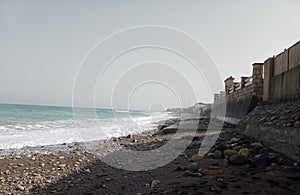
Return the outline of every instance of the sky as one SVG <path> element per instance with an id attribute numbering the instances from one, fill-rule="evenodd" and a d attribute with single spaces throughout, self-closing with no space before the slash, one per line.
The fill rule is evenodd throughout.
<path id="1" fill-rule="evenodd" d="M 156 0 L 146 1 L 137 0 L 111 1 L 69 1 L 47 0 L 43 1 L 31 0 L 26 1 L 0 0 L 0 103 L 7 103 L 91 107 L 130 109 L 162 110 L 169 107 L 188 106 L 196 102 L 212 102 L 214 93 L 223 90 L 223 80 L 232 75 L 238 81 L 241 76 L 251 75 L 253 62 L 262 62 L 269 57 L 277 54 L 300 40 L 300 1 L 296 0 L 262 0 L 192 1 L 169 0 L 161 1 Z M 144 44 L 153 43 L 160 44 L 161 48 L 142 47 L 125 53 L 110 64 L 104 72 L 105 64 L 115 56 L 117 52 L 139 43 Z M 174 51 L 163 49 L 166 44 L 186 53 L 202 65 L 197 64 L 200 71 L 189 61 Z M 195 47 L 194 42 L 200 44 L 201 48 Z M 103 39 L 108 40 L 99 45 Z"/>

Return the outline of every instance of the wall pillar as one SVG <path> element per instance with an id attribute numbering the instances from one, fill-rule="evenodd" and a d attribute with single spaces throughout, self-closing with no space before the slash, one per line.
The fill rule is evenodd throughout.
<path id="1" fill-rule="evenodd" d="M 234 78 L 231 76 L 229 77 L 224 81 L 225 83 L 225 93 L 228 94 L 229 92 L 229 90 L 232 86 L 233 88 L 234 83 L 233 82 L 235 78 Z"/>
<path id="2" fill-rule="evenodd" d="M 253 66 L 252 84 L 253 86 L 253 95 L 257 96 L 259 100 L 262 100 L 263 94 L 263 73 L 264 63 L 254 63 Z"/>
<path id="3" fill-rule="evenodd" d="M 270 86 L 272 76 L 273 78 L 274 72 L 274 58 L 272 57 L 270 58 L 268 58 L 264 63 L 264 75 L 263 92 L 263 101 L 267 101 L 271 99 Z"/>
<path id="4" fill-rule="evenodd" d="M 241 77 L 241 89 L 245 87 L 245 82 L 246 84 L 245 80 L 249 77 Z"/>

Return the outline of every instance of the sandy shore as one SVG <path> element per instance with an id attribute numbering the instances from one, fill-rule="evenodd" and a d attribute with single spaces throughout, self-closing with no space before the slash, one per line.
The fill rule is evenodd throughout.
<path id="1" fill-rule="evenodd" d="M 294 162 L 282 154 L 272 151 L 254 140 L 238 135 L 233 128 L 224 127 L 217 141 L 208 154 L 202 156 L 198 154 L 204 135 L 203 127 L 208 125 L 208 120 L 200 121 L 201 131 L 198 131 L 185 151 L 176 158 L 166 165 L 149 171 L 128 171 L 112 167 L 99 160 L 98 156 L 92 153 L 81 144 L 62 145 L 70 150 L 52 151 L 48 154 L 37 152 L 29 152 L 22 154 L 11 154 L 0 157 L 0 194 L 213 194 L 217 193 L 230 194 L 300 194 L 300 172 L 298 164 Z M 113 138 L 100 146 L 112 152 L 120 147 L 141 151 L 150 150 L 166 144 L 172 137 L 172 133 L 168 132 L 164 134 L 160 133 L 136 135 L 131 135 L 119 138 Z M 182 136 L 179 141 L 188 140 L 189 136 Z"/>

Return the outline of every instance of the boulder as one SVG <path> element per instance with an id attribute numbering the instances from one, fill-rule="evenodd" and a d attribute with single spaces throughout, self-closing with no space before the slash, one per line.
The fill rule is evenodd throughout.
<path id="1" fill-rule="evenodd" d="M 222 152 L 218 150 L 217 149 L 214 153 L 214 158 L 217 159 L 221 159 L 222 157 Z"/>
<path id="2" fill-rule="evenodd" d="M 250 155 L 249 150 L 248 148 L 242 148 L 239 150 L 239 154 L 247 157 Z"/>
<path id="3" fill-rule="evenodd" d="M 215 150 L 222 151 L 226 151 L 224 150 L 228 149 L 229 146 L 226 144 L 218 144 L 220 145 L 216 146 Z"/>
<path id="4" fill-rule="evenodd" d="M 248 158 L 243 155 L 239 154 L 235 155 L 230 156 L 229 161 L 231 164 L 238 165 L 243 165 L 248 163 L 249 162 Z"/>
<path id="5" fill-rule="evenodd" d="M 196 162 L 194 162 L 190 164 L 186 167 L 187 170 L 192 171 L 197 171 L 198 170 L 198 166 Z"/>
<path id="6" fill-rule="evenodd" d="M 222 170 L 210 169 L 206 169 L 201 173 L 205 176 L 216 176 L 221 174 L 224 172 Z"/>
<path id="7" fill-rule="evenodd" d="M 268 155 L 270 152 L 268 148 L 263 148 L 258 152 L 263 155 Z"/>
<path id="8" fill-rule="evenodd" d="M 234 150 L 225 150 L 224 152 L 224 156 L 229 156 L 236 155 L 238 152 Z"/>
<path id="9" fill-rule="evenodd" d="M 205 158 L 204 157 L 204 156 L 198 154 L 194 154 L 191 158 L 191 160 L 195 161 L 199 161 Z"/>
<path id="10" fill-rule="evenodd" d="M 254 167 L 262 169 L 264 169 L 270 166 L 271 164 L 271 162 L 267 155 L 263 155 L 259 156 L 257 159 L 256 158 L 253 162 Z"/>

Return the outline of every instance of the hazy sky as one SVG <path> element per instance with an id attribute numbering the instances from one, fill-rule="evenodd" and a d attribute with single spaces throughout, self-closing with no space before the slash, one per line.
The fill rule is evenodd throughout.
<path id="1" fill-rule="evenodd" d="M 29 0 L 25 1 L 0 0 L 0 103 L 14 103 L 59 105 L 72 106 L 72 93 L 75 76 L 81 62 L 89 50 L 103 38 L 123 29 L 143 25 L 160 25 L 178 29 L 185 32 L 193 37 L 206 48 L 219 70 L 222 81 L 231 74 L 236 78 L 251 74 L 251 63 L 260 62 L 273 55 L 277 54 L 296 42 L 300 39 L 300 0 L 274 0 L 264 1 L 258 0 L 196 1 L 162 0 L 110 1 L 60 1 L 56 0 L 36 1 Z M 94 83 L 89 86 L 94 89 L 95 105 L 99 107 L 130 108 L 139 109 L 154 109 L 176 106 L 180 103 L 186 106 L 197 101 L 212 102 L 213 93 L 222 90 L 223 84 L 217 78 L 215 87 L 208 87 L 205 83 L 206 78 L 198 78 L 188 63 L 172 53 L 158 49 L 150 49 L 144 48 L 124 55 L 111 65 L 98 85 Z M 79 106 L 91 106 L 91 99 L 85 96 L 90 81 L 82 81 L 96 75 L 84 73 L 77 93 L 77 101 Z M 106 52 L 95 54 L 100 59 L 92 58 L 91 62 L 102 67 L 101 56 Z M 196 94 L 189 87 L 190 83 L 199 83 Z M 163 83 L 145 81 L 164 79 Z M 178 40 L 178 45 L 185 45 L 185 40 Z M 176 98 L 176 92 L 181 98 Z M 134 68 L 138 64 L 143 64 Z"/>

